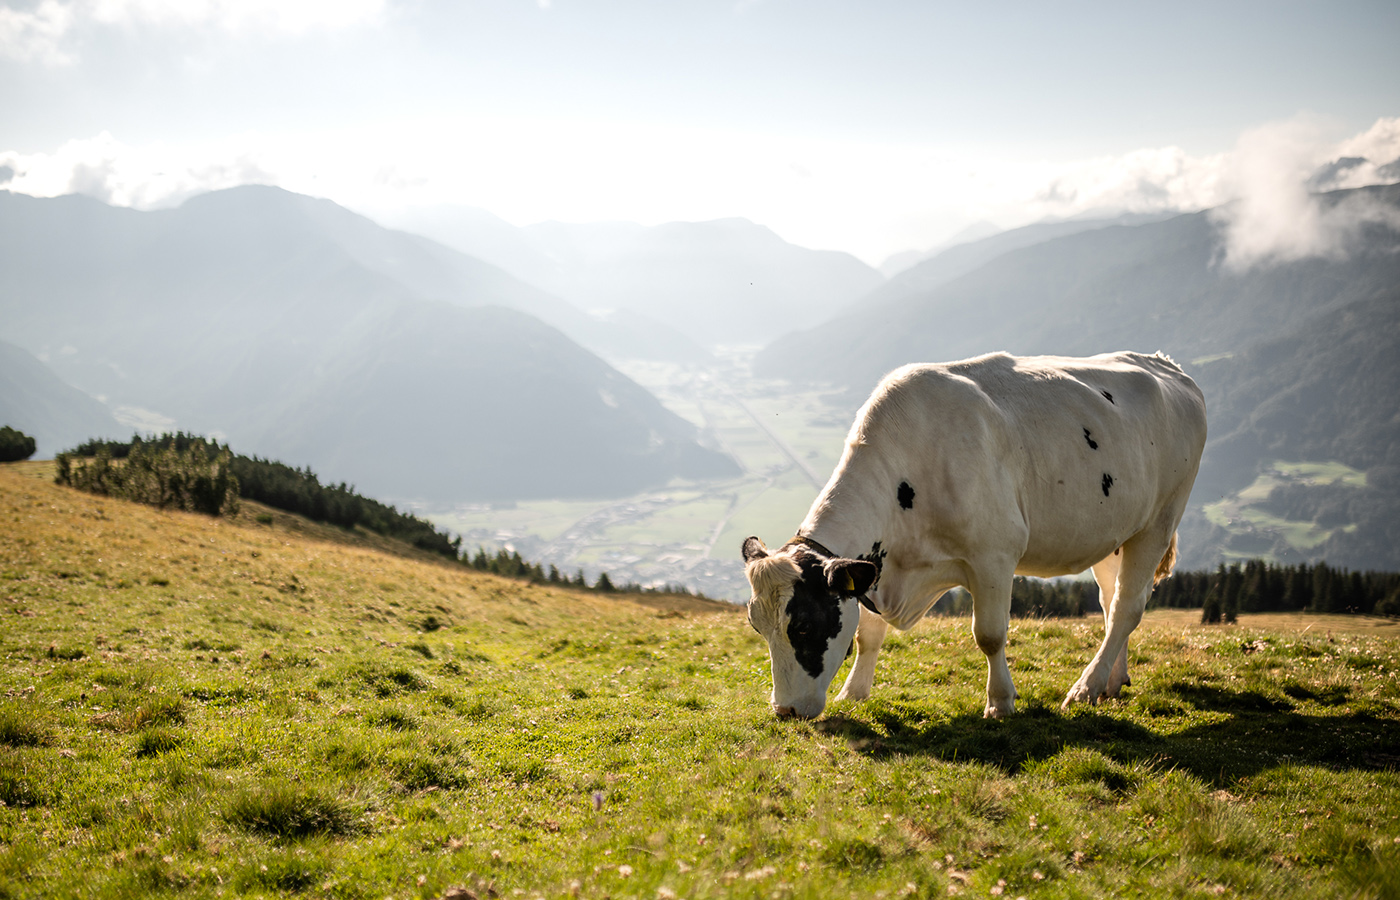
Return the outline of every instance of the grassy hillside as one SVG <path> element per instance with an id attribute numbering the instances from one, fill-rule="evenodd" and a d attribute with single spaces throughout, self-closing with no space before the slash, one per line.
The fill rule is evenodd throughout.
<path id="1" fill-rule="evenodd" d="M 133 506 L 52 486 L 44 463 L 0 467 L 0 897 L 288 896 L 351 897 L 548 897 L 1109 896 L 1391 897 L 1400 892 L 1399 646 L 1390 623 L 1275 617 L 1227 629 L 1202 630 L 1172 612 L 1149 619 L 1134 647 L 1134 683 L 1123 702 L 1061 714 L 1057 702 L 1099 639 L 1096 623 L 1015 623 L 1010 654 L 1023 701 L 1009 722 L 979 718 L 985 668 L 963 621 L 932 621 L 888 641 L 874 701 L 834 707 L 817 723 L 777 722 L 765 708 L 767 653 L 735 609 L 690 599 L 635 602 L 524 585 L 474 573 L 374 537 L 316 526 L 250 505 L 232 521 Z"/>

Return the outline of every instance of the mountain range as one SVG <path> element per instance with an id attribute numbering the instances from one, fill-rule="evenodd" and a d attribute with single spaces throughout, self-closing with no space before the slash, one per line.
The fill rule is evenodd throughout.
<path id="1" fill-rule="evenodd" d="M 1345 567 L 1400 569 L 1400 184 L 1312 194 L 1311 211 L 1335 232 L 1311 251 L 1233 260 L 1237 209 L 1043 223 L 958 243 L 886 278 L 850 257 L 795 248 L 762 227 L 739 219 L 657 226 L 545 224 L 521 229 L 478 211 L 449 211 L 426 229 L 458 246 L 380 226 L 335 204 L 261 186 L 197 196 L 176 209 L 139 213 L 78 196 L 39 199 L 0 191 L 0 419 L 36 435 L 44 454 L 84 439 L 168 426 L 227 439 L 239 452 L 279 458 L 388 500 L 477 501 L 627 495 L 674 479 L 731 478 L 739 469 L 709 435 L 669 411 L 606 360 L 643 357 L 703 368 L 715 346 L 771 341 L 754 359 L 755 375 L 827 388 L 840 416 L 850 415 L 884 373 L 906 362 L 956 359 L 987 352 L 1089 354 L 1120 349 L 1167 352 L 1195 377 L 1207 396 L 1211 437 L 1181 534 L 1182 565 L 1195 568 L 1262 554 L 1286 562 L 1323 559 Z"/>
<path id="2" fill-rule="evenodd" d="M 263 187 L 243 187 L 195 197 L 176 209 L 148 212 L 117 208 L 80 196 L 39 199 L 0 191 L 0 336 L 41 359 L 63 381 L 115 408 L 233 442 L 239 451 L 312 466 L 322 475 L 391 499 L 487 500 L 550 496 L 616 496 L 678 477 L 705 478 L 738 472 L 733 460 L 703 444 L 704 435 L 560 329 L 606 324 L 488 264 L 416 236 L 385 229 L 330 202 Z"/>
<path id="3" fill-rule="evenodd" d="M 794 323 L 822 321 L 882 284 L 885 276 L 848 253 L 807 249 L 788 243 L 766 227 L 738 218 L 647 226 L 623 222 L 581 224 L 549 222 L 518 228 L 480 210 L 457 207 L 416 213 L 396 223 L 498 266 L 584 310 L 639 316 L 688 337 L 702 347 L 764 344 L 794 329 Z"/>
<path id="4" fill-rule="evenodd" d="M 771 343 L 754 362 L 758 374 L 836 386 L 853 409 L 885 372 L 906 362 L 958 359 L 990 351 L 1084 355 L 1118 349 L 1161 350 L 1175 357 L 1201 385 L 1207 397 L 1211 433 L 1183 536 L 1183 565 L 1203 566 L 1224 558 L 1268 553 L 1281 558 L 1321 558 L 1355 568 L 1400 566 L 1400 279 L 1400 184 L 1313 195 L 1321 219 L 1350 222 L 1340 242 L 1312 255 L 1232 267 L 1225 257 L 1231 210 L 1216 210 L 1061 234 L 995 253 L 1029 235 L 1009 232 L 959 247 L 907 270 L 832 320 Z M 1300 463 L 1338 463 L 1361 475 L 1318 483 L 1316 477 L 1289 480 Z M 1283 495 L 1313 498 L 1289 504 L 1289 516 L 1279 515 Z M 970 268 L 955 257 L 981 257 Z"/>

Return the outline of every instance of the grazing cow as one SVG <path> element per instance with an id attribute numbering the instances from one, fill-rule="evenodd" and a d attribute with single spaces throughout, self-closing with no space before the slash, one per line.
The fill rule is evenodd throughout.
<path id="1" fill-rule="evenodd" d="M 973 635 L 989 662 L 985 716 L 999 718 L 1012 713 L 1016 696 L 1005 655 L 1014 574 L 1049 577 L 1094 570 L 1107 628 L 1099 650 L 1065 698 L 1064 705 L 1116 696 L 1127 679 L 1127 644 L 1155 583 L 1170 573 L 1176 554 L 1176 532 L 1197 472 L 1207 430 L 1202 392 L 1167 356 L 1122 352 L 1086 358 L 1014 357 L 1001 352 L 954 363 L 904 366 L 885 377 L 855 419 L 841 460 L 792 540 L 774 552 L 755 536 L 744 540 L 743 553 L 753 595 L 747 609 L 750 623 L 769 645 L 776 715 L 813 718 L 822 712 L 830 683 L 855 638 L 856 658 L 837 700 L 868 698 L 887 623 L 904 630 L 918 622 L 945 591 L 963 585 L 973 594 Z"/>

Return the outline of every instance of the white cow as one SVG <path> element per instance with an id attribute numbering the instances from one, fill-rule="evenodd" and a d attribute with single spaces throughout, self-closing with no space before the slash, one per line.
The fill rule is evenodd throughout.
<path id="1" fill-rule="evenodd" d="M 773 683 L 771 702 L 778 716 L 816 717 L 824 709 L 827 689 L 855 637 L 856 659 L 837 700 L 868 698 L 887 623 L 904 630 L 918 622 L 945 591 L 963 585 L 973 594 L 973 635 L 989 661 L 985 716 L 1001 718 L 1012 712 L 1016 695 L 1005 656 L 1013 575 L 1058 576 L 1094 569 L 1107 629 L 1099 651 L 1067 694 L 1064 704 L 1115 696 L 1127 682 L 1127 644 L 1156 581 L 1169 574 L 1176 556 L 1176 531 L 1195 478 L 1206 436 L 1205 400 L 1196 384 L 1167 356 L 1122 352 L 1086 358 L 985 356 L 954 363 L 904 366 L 885 377 L 856 417 L 841 460 L 793 539 L 774 552 L 753 536 L 742 545 L 752 592 L 748 620 L 769 645 Z"/>

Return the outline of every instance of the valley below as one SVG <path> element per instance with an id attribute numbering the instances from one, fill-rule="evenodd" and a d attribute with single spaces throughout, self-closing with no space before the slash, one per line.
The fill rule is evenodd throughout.
<path id="1" fill-rule="evenodd" d="M 797 388 L 781 380 L 756 377 L 751 371 L 752 351 L 721 351 L 713 365 L 700 366 L 648 361 L 614 362 L 618 369 L 654 394 L 670 410 L 698 427 L 743 469 L 740 477 L 706 481 L 675 479 L 662 488 L 619 499 L 518 501 L 504 504 L 415 504 L 415 513 L 463 536 L 463 548 L 506 549 L 570 575 L 581 569 L 591 583 L 604 570 L 615 584 L 631 582 L 646 586 L 681 585 L 715 598 L 743 602 L 749 594 L 738 549 L 746 535 L 757 534 L 770 542 L 781 542 L 793 534 L 837 462 L 854 413 L 831 403 L 828 391 Z"/>

